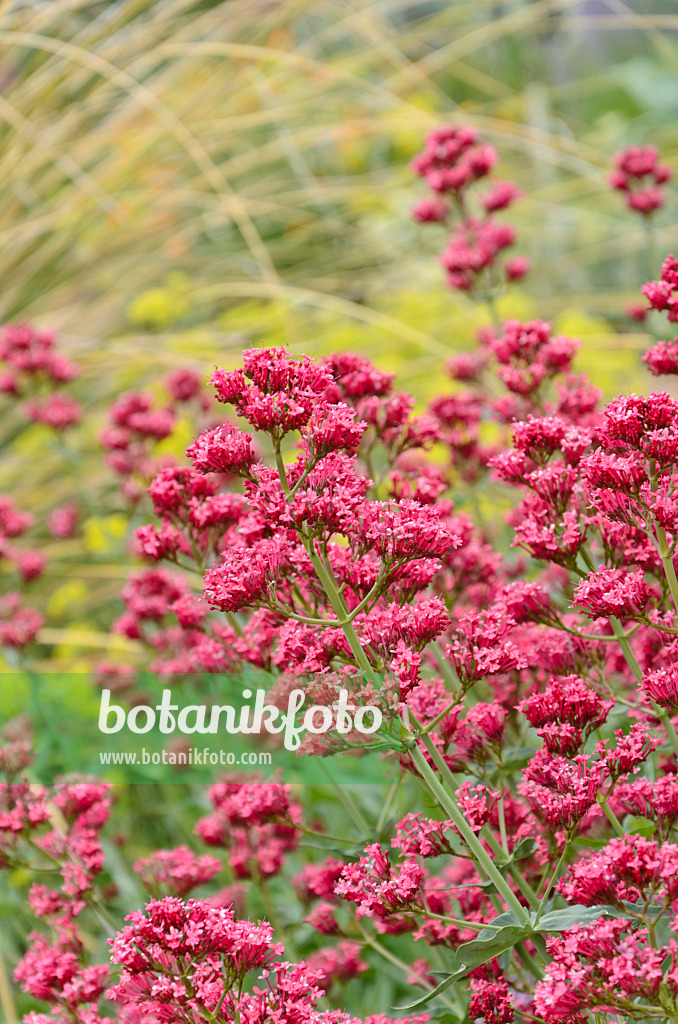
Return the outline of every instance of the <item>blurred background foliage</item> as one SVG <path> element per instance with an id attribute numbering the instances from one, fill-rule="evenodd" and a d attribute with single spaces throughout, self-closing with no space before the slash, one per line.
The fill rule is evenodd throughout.
<path id="1" fill-rule="evenodd" d="M 389 370 L 424 404 L 443 385 L 443 362 L 452 350 L 469 347 L 485 316 L 467 296 L 447 291 L 436 256 L 444 241 L 436 229 L 412 224 L 408 210 L 425 189 L 407 168 L 428 130 L 447 120 L 472 123 L 500 152 L 497 178 L 514 178 L 527 193 L 512 217 L 534 269 L 522 288 L 499 300 L 501 314 L 553 319 L 557 330 L 583 338 L 580 365 L 607 394 L 644 385 L 639 356 L 648 339 L 622 312 L 657 266 L 641 223 L 605 183 L 612 153 L 626 144 L 655 143 L 668 163 L 678 169 L 678 128 L 674 115 L 678 52 L 678 16 L 673 0 L 172 0 L 0 0 L 0 321 L 29 321 L 58 330 L 63 347 L 85 370 L 71 390 L 87 409 L 85 421 L 63 444 L 39 424 L 28 427 L 3 399 L 1 488 L 42 519 L 53 506 L 77 494 L 85 517 L 80 537 L 65 542 L 38 537 L 51 560 L 42 579 L 33 584 L 50 616 L 50 665 L 86 666 L 94 656 L 122 654 L 126 644 L 106 631 L 128 564 L 129 520 L 96 441 L 112 398 L 124 389 L 155 388 L 170 369 L 187 365 L 207 375 L 214 364 L 234 366 L 245 345 L 289 344 L 294 353 L 358 349 Z M 656 225 L 655 253 L 672 250 L 677 194 L 672 191 Z M 192 429 L 182 422 L 166 449 L 181 455 Z"/>

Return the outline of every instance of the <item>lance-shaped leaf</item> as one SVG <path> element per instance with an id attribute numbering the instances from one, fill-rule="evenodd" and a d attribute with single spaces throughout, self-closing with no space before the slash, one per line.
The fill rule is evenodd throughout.
<path id="1" fill-rule="evenodd" d="M 551 911 L 543 916 L 538 922 L 533 924 L 534 931 L 541 932 L 555 932 L 568 930 L 578 925 L 592 923 L 604 915 L 615 917 L 624 917 L 623 912 L 611 906 L 600 905 L 592 906 L 575 905 L 558 910 Z"/>

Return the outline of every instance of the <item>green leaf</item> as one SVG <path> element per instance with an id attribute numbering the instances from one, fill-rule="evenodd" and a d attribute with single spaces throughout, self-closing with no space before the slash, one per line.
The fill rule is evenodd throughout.
<path id="1" fill-rule="evenodd" d="M 604 915 L 615 917 L 624 916 L 622 912 L 611 906 L 600 905 L 591 907 L 580 905 L 575 905 L 563 909 L 552 911 L 544 915 L 537 924 L 533 924 L 533 929 L 538 932 L 563 931 L 574 927 L 579 924 L 587 924 L 592 923 Z"/>
<path id="2" fill-rule="evenodd" d="M 519 860 L 526 858 L 532 854 L 536 846 L 536 840 L 532 837 L 523 837 L 519 842 L 507 858 L 498 858 L 494 861 L 497 868 L 502 869 Z"/>
<path id="3" fill-rule="evenodd" d="M 526 858 L 532 854 L 536 847 L 536 840 L 532 837 L 525 837 L 512 849 L 511 858 L 514 861 Z"/>
<path id="4" fill-rule="evenodd" d="M 656 829 L 655 823 L 648 819 L 640 816 L 635 816 L 629 815 L 624 818 L 623 824 L 625 832 L 633 834 L 638 834 L 647 838 L 651 838 L 655 835 Z"/>
<path id="5" fill-rule="evenodd" d="M 500 970 L 505 973 L 509 969 L 511 956 L 511 950 L 507 949 L 500 954 L 497 958 L 497 960 Z"/>
<path id="6" fill-rule="evenodd" d="M 530 931 L 519 925 L 508 925 L 497 931 L 489 933 L 489 928 L 480 933 L 479 937 L 459 947 L 456 952 L 457 957 L 464 963 L 467 972 L 475 967 L 479 966 L 496 957 L 506 950 L 512 948 L 516 943 L 529 936 Z M 488 937 L 484 937 L 488 933 Z"/>
<path id="7" fill-rule="evenodd" d="M 414 1002 L 405 1006 L 393 1007 L 397 1010 L 411 1010 L 422 1006 L 445 990 L 456 981 L 466 976 L 470 970 L 485 963 L 511 948 L 519 941 L 529 936 L 530 932 L 519 924 L 515 915 L 511 912 L 507 912 L 494 919 L 490 924 L 503 925 L 496 930 L 488 928 L 483 929 L 476 939 L 464 944 L 456 951 L 455 962 L 459 965 L 455 971 L 447 975 L 435 989 L 427 993 Z"/>
<path id="8" fill-rule="evenodd" d="M 622 901 L 628 913 L 626 916 L 633 916 L 635 919 L 640 913 L 654 921 L 663 914 L 665 907 L 658 904 L 652 904 L 645 909 L 640 905 L 626 901 Z"/>
<path id="9" fill-rule="evenodd" d="M 525 746 L 521 747 L 510 748 L 505 751 L 503 757 L 503 769 L 506 771 L 512 771 L 524 768 L 536 751 L 537 747 L 531 747 Z"/>
<path id="10" fill-rule="evenodd" d="M 503 928 L 511 926 L 516 927 L 520 927 L 520 923 L 515 914 L 511 911 L 506 911 L 501 914 L 487 923 L 487 927 L 477 934 L 477 938 L 487 938 L 497 933 L 497 929 Z"/>

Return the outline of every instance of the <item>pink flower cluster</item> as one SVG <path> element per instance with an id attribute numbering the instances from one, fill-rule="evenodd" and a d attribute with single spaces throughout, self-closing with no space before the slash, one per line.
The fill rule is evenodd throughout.
<path id="1" fill-rule="evenodd" d="M 153 395 L 135 391 L 121 395 L 111 407 L 109 411 L 110 424 L 100 433 L 99 440 L 103 448 L 109 453 L 106 459 L 107 465 L 125 480 L 124 494 L 131 500 L 138 501 L 141 495 L 141 489 L 134 479 L 138 475 L 144 482 L 152 476 L 158 466 L 152 457 L 153 449 L 157 443 L 170 435 L 175 424 L 175 415 L 169 407 L 153 408 Z"/>
<path id="2" fill-rule="evenodd" d="M 400 818 L 390 843 L 372 841 L 357 860 L 331 857 L 305 869 L 296 881 L 306 923 L 319 935 L 342 942 L 318 959 L 318 970 L 354 977 L 363 969 L 346 916 L 351 911 L 380 932 L 457 950 L 507 908 L 568 891 L 556 876 L 545 889 L 550 867 L 564 855 L 563 872 L 586 861 L 572 852 L 577 836 L 600 836 L 628 813 L 651 820 L 664 838 L 678 817 L 671 721 L 656 716 L 676 709 L 672 665 L 676 619 L 670 570 L 677 524 L 672 495 L 677 454 L 677 404 L 666 394 L 621 397 L 599 411 L 597 390 L 571 373 L 578 344 L 541 322 L 507 321 L 500 330 L 484 332 L 475 366 L 452 368 L 476 389 L 441 397 L 432 404 L 435 421 L 413 417 L 411 403 L 393 390 L 392 379 L 356 356 L 296 360 L 280 349 L 248 352 L 241 370 L 215 371 L 216 395 L 246 421 L 246 429 L 222 423 L 199 434 L 187 452 L 193 467 L 168 466 L 157 473 L 148 490 L 160 523 L 137 531 L 139 548 L 150 560 L 197 566 L 203 577 L 203 595 L 192 592 L 180 572 L 151 568 L 130 579 L 118 628 L 163 654 L 152 663 L 165 671 L 207 667 L 206 652 L 278 674 L 268 700 L 282 704 L 291 687 L 302 685 L 315 702 L 331 705 L 339 687 L 348 685 L 353 702 L 376 702 L 385 713 L 391 738 L 406 725 L 414 739 L 399 749 L 400 764 L 412 775 L 439 774 L 463 819 L 412 813 Z M 212 812 L 200 820 L 195 832 L 208 846 L 226 849 L 228 869 L 237 880 L 268 879 L 284 874 L 306 828 L 300 808 L 281 785 L 227 781 L 211 788 Z M 477 475 L 490 463 L 501 485 L 521 488 L 524 497 L 509 517 L 516 544 L 532 557 L 511 563 L 444 496 L 449 479 L 474 462 Z M 506 977 L 484 966 L 470 987 L 472 1006 L 488 1020 L 508 1020 L 529 994 L 515 996 Z M 473 835 L 491 857 L 519 858 L 495 907 L 473 855 L 458 856 Z M 481 454 L 479 423 L 489 414 L 510 430 L 512 442 Z M 546 1007 L 551 982 L 560 984 L 560 940 L 550 940 L 552 972 L 530 996 Z M 335 735 L 324 745 L 315 739 L 302 749 L 315 754 L 355 747 L 355 738 Z M 433 440 L 443 440 L 450 465 L 427 467 L 422 455 Z M 542 743 L 513 767 L 513 750 L 525 744 L 526 721 Z M 629 929 L 611 930 L 610 940 L 624 957 Z M 620 729 L 618 697 L 632 706 L 632 719 Z M 631 913 L 628 886 L 621 880 L 619 913 Z M 373 482 L 377 465 L 390 497 L 376 492 Z M 484 378 L 493 372 L 505 392 L 498 397 Z M 271 457 L 266 458 L 255 434 L 268 435 Z M 425 963 L 416 977 L 432 977 Z"/>
<path id="3" fill-rule="evenodd" d="M 31 997 L 50 1004 L 51 1014 L 33 1014 L 32 1024 L 59 1024 L 66 1020 L 98 1024 L 96 1005 L 108 982 L 109 974 L 107 964 L 86 965 L 83 961 L 84 943 L 78 928 L 78 919 L 95 898 L 93 886 L 105 863 L 99 835 L 110 814 L 109 786 L 102 782 L 60 781 L 49 791 L 16 778 L 16 774 L 30 762 L 23 752 L 13 764 L 3 763 L 2 767 L 12 780 L 0 786 L 0 865 L 5 868 L 22 868 L 30 876 L 37 854 L 47 866 L 37 869 L 49 873 L 51 885 L 41 880 L 31 886 L 28 903 L 34 915 L 52 927 L 55 939 L 51 942 L 41 931 L 30 934 L 28 949 L 16 968 L 14 978 Z"/>
<path id="4" fill-rule="evenodd" d="M 645 217 L 649 217 L 664 205 L 665 197 L 661 186 L 667 183 L 672 175 L 671 169 L 660 161 L 658 150 L 652 145 L 638 147 L 631 146 L 616 154 L 614 158 L 615 168 L 609 177 L 610 185 L 624 194 L 628 208 L 639 213 Z"/>
<path id="5" fill-rule="evenodd" d="M 0 393 L 19 399 L 25 399 L 22 409 L 28 421 L 43 423 L 55 431 L 63 431 L 79 423 L 82 417 L 82 410 L 79 404 L 59 388 L 79 375 L 80 368 L 66 357 L 55 345 L 55 336 L 52 332 L 37 330 L 28 325 L 6 324 L 0 327 L 0 363 L 4 367 L 0 372 Z"/>
<path id="6" fill-rule="evenodd" d="M 199 820 L 195 833 L 209 846 L 226 848 L 229 852 L 229 864 L 236 878 L 269 877 L 280 873 L 287 855 L 297 847 L 299 836 L 297 824 L 301 817 L 301 806 L 291 799 L 290 787 L 275 783 L 248 782 L 236 780 L 217 783 L 209 789 L 209 796 L 214 809 L 210 815 Z"/>
<path id="7" fill-rule="evenodd" d="M 426 181 L 433 195 L 420 201 L 412 210 L 413 218 L 422 223 L 441 223 L 452 228 L 452 234 L 440 258 L 450 287 L 464 291 L 480 290 L 493 291 L 500 282 L 502 273 L 506 281 L 519 280 L 529 271 L 529 262 L 524 256 L 514 256 L 499 263 L 505 250 L 513 245 L 516 232 L 511 226 L 498 222 L 494 215 L 512 205 L 523 194 L 513 182 L 495 181 L 486 193 L 477 193 L 472 187 L 488 175 L 498 158 L 494 147 L 479 141 L 476 130 L 468 126 L 446 126 L 429 133 L 424 151 L 412 160 L 411 168 Z M 472 198 L 479 212 L 472 212 L 470 204 Z"/>
<path id="8" fill-rule="evenodd" d="M 135 871 L 150 891 L 169 889 L 173 895 L 185 896 L 194 889 L 207 883 L 221 870 L 221 862 L 215 857 L 208 855 L 197 856 L 184 845 L 171 850 L 157 850 L 151 856 L 138 860 L 134 866 Z"/>
<path id="9" fill-rule="evenodd" d="M 25 585 L 41 576 L 47 560 L 39 550 L 16 547 L 14 541 L 34 525 L 35 520 L 32 515 L 17 509 L 12 499 L 6 496 L 0 496 L 0 561 L 6 560 L 13 566 L 17 579 L 16 585 Z M 37 609 L 23 604 L 22 595 L 17 591 L 11 590 L 0 596 L 0 644 L 10 648 L 21 649 L 33 642 L 44 622 L 43 616 Z"/>
<path id="10" fill-rule="evenodd" d="M 665 313 L 669 324 L 678 322 L 678 262 L 673 255 L 669 255 L 663 262 L 660 279 L 645 284 L 642 289 L 643 294 L 648 301 L 651 309 Z M 656 376 L 678 373 L 678 338 L 670 341 L 660 340 L 643 355 L 643 361 L 651 373 Z"/>
<path id="11" fill-rule="evenodd" d="M 534 1008 L 548 1024 L 579 1023 L 587 1019 L 582 1014 L 589 1011 L 629 1015 L 636 1014 L 638 1005 L 661 1007 L 662 1001 L 673 1001 L 678 993 L 675 944 L 662 948 L 656 947 L 647 928 L 637 927 L 632 921 L 604 919 L 591 925 L 584 925 L 546 941 L 552 962 L 547 967 L 544 978 L 535 988 Z M 668 958 L 668 970 L 663 966 Z"/>

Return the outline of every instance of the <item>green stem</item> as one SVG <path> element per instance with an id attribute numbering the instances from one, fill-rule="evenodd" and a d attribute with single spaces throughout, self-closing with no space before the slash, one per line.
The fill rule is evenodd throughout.
<path id="1" fill-rule="evenodd" d="M 430 648 L 430 652 L 443 676 L 444 680 L 452 689 L 456 689 L 460 684 L 458 677 L 449 664 L 444 654 L 440 649 L 437 642 L 435 640 Z"/>
<path id="2" fill-rule="evenodd" d="M 362 840 L 371 835 L 373 830 L 366 820 L 362 813 L 353 800 L 347 787 L 337 783 L 333 780 L 325 764 L 321 761 L 320 766 L 324 771 L 327 776 L 334 791 L 353 821 Z"/>
<path id="3" fill-rule="evenodd" d="M 504 783 L 503 774 L 500 772 L 499 784 L 498 819 L 501 847 L 505 855 L 508 857 L 509 853 L 507 837 L 506 824 L 504 806 Z"/>
<path id="4" fill-rule="evenodd" d="M 533 909 L 537 909 L 539 905 L 539 898 L 515 864 L 511 864 L 508 868 L 509 872 L 523 895 Z M 490 830 L 487 828 L 481 831 L 481 836 L 487 842 L 495 856 L 503 857 L 504 853 L 500 845 Z"/>
<path id="5" fill-rule="evenodd" d="M 356 632 L 349 618 L 349 614 L 345 604 L 327 568 L 315 549 L 313 538 L 304 537 L 304 544 L 317 576 L 335 613 L 348 642 L 354 657 L 359 668 L 368 675 L 372 672 L 372 667 L 361 645 Z"/>
<path id="6" fill-rule="evenodd" d="M 395 797 L 398 791 L 399 783 L 396 782 L 392 784 L 379 816 L 376 828 L 377 833 L 380 834 L 383 828 Z"/>
<path id="7" fill-rule="evenodd" d="M 678 580 L 669 547 L 664 528 L 656 524 L 656 530 L 657 538 L 659 545 L 659 552 L 668 584 L 672 597 L 675 610 L 678 614 Z"/>
<path id="8" fill-rule="evenodd" d="M 316 551 L 313 539 L 302 533 L 301 537 L 318 578 L 343 630 L 358 665 L 364 672 L 369 673 L 371 669 L 370 663 L 361 646 L 359 640 L 350 620 L 348 610 L 328 569 Z M 290 489 L 278 440 L 274 445 L 274 453 L 277 471 L 280 479 L 281 485 L 286 495 L 290 495 Z"/>
<path id="9" fill-rule="evenodd" d="M 235 616 L 232 612 L 225 612 L 226 618 L 229 624 L 234 631 L 239 637 L 243 637 L 243 632 Z"/>
<path id="10" fill-rule="evenodd" d="M 431 720 L 427 724 L 422 730 L 422 733 L 430 734 L 438 723 L 440 721 L 448 715 L 462 700 L 462 695 L 458 695 L 455 699 L 451 701 L 448 705 Z"/>
<path id="11" fill-rule="evenodd" d="M 429 918 L 449 923 L 461 928 L 479 932 L 486 930 L 497 931 L 501 931 L 501 926 L 489 924 L 481 924 L 473 921 L 455 918 L 445 915 L 437 914 L 424 907 L 414 906 L 414 912 Z"/>
<path id="12" fill-rule="evenodd" d="M 535 927 L 542 914 L 547 900 L 552 888 L 558 877 L 562 865 L 569 849 L 569 842 L 566 842 L 555 869 L 547 885 L 536 913 L 535 922 Z"/>
<path id="13" fill-rule="evenodd" d="M 422 731 L 421 738 L 441 777 L 446 779 L 453 792 L 456 788 L 457 784 L 450 770 L 433 741 Z M 514 863 L 509 868 L 509 872 L 516 882 L 522 894 L 534 910 L 539 905 L 539 899 Z M 505 857 L 503 850 L 489 829 L 485 829 L 481 834 L 487 842 L 493 853 L 501 859 Z M 419 727 L 419 723 L 415 720 L 415 724 Z"/>
<path id="14" fill-rule="evenodd" d="M 531 973 L 540 981 L 543 977 L 543 973 L 539 964 L 536 959 L 529 955 L 524 945 L 521 941 L 515 948 L 517 954 L 520 960 L 527 969 Z"/>
<path id="15" fill-rule="evenodd" d="M 497 309 L 494 296 L 490 288 L 479 290 L 479 294 L 485 304 L 494 328 L 500 334 L 502 330 L 502 322 Z"/>
<path id="16" fill-rule="evenodd" d="M 529 923 L 528 914 L 519 901 L 470 826 L 454 799 L 444 788 L 415 741 L 410 750 L 410 755 L 420 775 L 433 796 L 452 821 L 469 848 L 475 859 L 487 877 L 492 882 L 510 910 L 514 913 L 521 924 L 527 927 Z M 427 743 L 427 736 L 423 742 Z"/>
<path id="17" fill-rule="evenodd" d="M 348 837 L 341 837 L 328 833 L 318 831 L 299 823 L 295 823 L 295 828 L 307 835 L 322 838 L 332 842 L 347 843 L 351 845 L 355 845 L 355 840 Z"/>
<path id="18" fill-rule="evenodd" d="M 0 1004 L 6 1024 L 18 1024 L 19 1020 L 19 1016 L 17 1011 L 12 988 L 2 955 L 0 953 Z"/>
<path id="19" fill-rule="evenodd" d="M 651 279 L 658 273 L 659 261 L 657 257 L 656 232 L 650 216 L 644 216 L 643 218 L 646 236 L 647 250 L 647 260 L 649 264 L 649 279 Z"/>
<path id="20" fill-rule="evenodd" d="M 642 671 L 629 642 L 618 619 L 612 616 L 610 616 L 610 623 L 621 650 L 628 665 L 637 681 L 640 682 L 642 678 Z"/>
<path id="21" fill-rule="evenodd" d="M 609 620 L 625 659 L 638 683 L 642 681 L 642 671 L 639 665 L 627 638 L 623 634 L 623 630 L 618 619 L 612 616 Z M 662 722 L 673 750 L 678 756 L 678 735 L 671 721 L 667 710 L 656 703 L 650 702 L 654 712 Z"/>
<path id="22" fill-rule="evenodd" d="M 277 470 L 283 490 L 286 495 L 289 495 L 290 491 L 289 484 L 287 479 L 286 472 L 280 448 L 280 443 L 276 442 L 274 445 L 274 454 Z"/>
<path id="23" fill-rule="evenodd" d="M 612 827 L 618 837 L 623 837 L 625 834 L 623 827 L 619 820 L 610 807 L 608 806 L 606 798 L 601 798 L 598 802 Z"/>
<path id="24" fill-rule="evenodd" d="M 287 945 L 287 941 L 284 928 L 282 924 L 271 899 L 266 879 L 262 877 L 255 862 L 253 869 L 253 874 L 252 881 L 254 882 L 256 890 L 260 895 L 266 916 L 278 937 Z"/>

